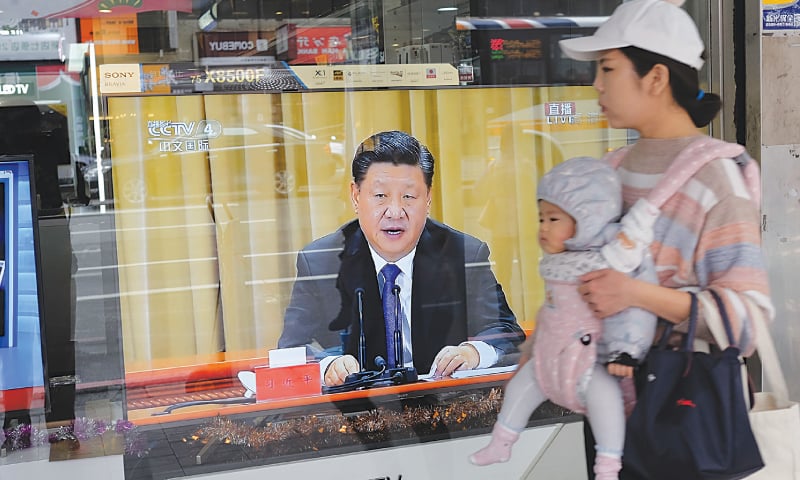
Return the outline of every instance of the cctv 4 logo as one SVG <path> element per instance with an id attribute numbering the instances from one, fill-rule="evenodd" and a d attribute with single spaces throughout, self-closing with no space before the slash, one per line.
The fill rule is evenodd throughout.
<path id="1" fill-rule="evenodd" d="M 181 122 L 165 120 L 152 120 L 147 123 L 148 134 L 153 138 L 217 138 L 222 132 L 222 127 L 219 121 L 213 120 L 203 120 L 195 122 Z"/>

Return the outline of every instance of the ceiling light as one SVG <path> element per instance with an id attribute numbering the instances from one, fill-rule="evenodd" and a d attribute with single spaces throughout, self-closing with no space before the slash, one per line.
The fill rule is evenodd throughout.
<path id="1" fill-rule="evenodd" d="M 452 7 L 441 7 L 436 10 L 439 12 L 444 12 L 457 11 L 458 9 L 458 7 L 454 7 L 454 6 Z"/>

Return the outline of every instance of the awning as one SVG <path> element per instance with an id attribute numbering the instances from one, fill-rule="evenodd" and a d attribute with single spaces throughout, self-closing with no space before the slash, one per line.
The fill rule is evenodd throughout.
<path id="1" fill-rule="evenodd" d="M 150 11 L 171 10 L 185 12 L 192 12 L 192 0 L 187 0 L 4 0 L 0 5 L 0 19 L 60 18 L 86 18 L 112 14 L 126 14 Z"/>
<path id="2" fill-rule="evenodd" d="M 516 29 L 559 28 L 582 27 L 597 27 L 609 18 L 605 16 L 575 17 L 557 16 L 549 17 L 460 17 L 456 18 L 456 26 L 457 30 L 483 30 Z"/>

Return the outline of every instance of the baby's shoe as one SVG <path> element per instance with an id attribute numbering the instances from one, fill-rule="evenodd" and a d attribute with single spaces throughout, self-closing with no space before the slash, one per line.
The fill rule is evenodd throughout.
<path id="1" fill-rule="evenodd" d="M 621 458 L 619 457 L 601 454 L 598 454 L 595 458 L 594 470 L 595 476 L 595 480 L 618 480 L 618 474 L 622 467 Z"/>
<path id="2" fill-rule="evenodd" d="M 504 426 L 499 423 L 495 423 L 489 445 L 469 456 L 469 460 L 473 465 L 483 466 L 498 463 L 507 462 L 511 455 L 511 451 L 513 444 L 519 439 L 519 433 L 513 431 Z"/>

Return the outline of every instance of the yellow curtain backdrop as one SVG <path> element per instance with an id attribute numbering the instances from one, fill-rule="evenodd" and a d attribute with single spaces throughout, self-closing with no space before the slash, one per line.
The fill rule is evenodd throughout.
<path id="1" fill-rule="evenodd" d="M 180 362 L 195 355 L 220 351 L 223 341 L 220 318 L 218 314 L 219 276 L 213 220 L 209 205 L 210 185 L 207 155 L 200 152 L 172 151 L 163 138 L 149 135 L 148 122 L 194 122 L 205 117 L 202 97 L 145 97 L 141 98 L 117 98 L 109 102 L 110 132 L 113 166 L 116 232 L 123 344 L 126 366 L 132 368 L 147 368 L 151 360 L 170 358 Z"/>
<path id="2" fill-rule="evenodd" d="M 211 95 L 185 97 L 109 98 L 119 255 L 120 287 L 126 360 L 167 359 L 179 363 L 186 354 L 275 348 L 282 326 L 282 315 L 291 295 L 297 249 L 355 217 L 349 200 L 350 164 L 357 143 L 375 132 L 394 129 L 408 131 L 427 145 L 437 159 L 431 216 L 489 242 L 496 273 L 522 326 L 532 328 L 543 290 L 538 271 L 536 184 L 543 173 L 563 159 L 579 155 L 602 156 L 608 149 L 627 143 L 623 132 L 611 133 L 597 108 L 594 91 L 589 87 L 462 89 L 357 91 Z M 208 139 L 208 151 L 179 155 L 159 151 L 158 145 L 146 142 L 147 120 L 218 121 L 222 134 Z M 124 198 L 125 185 L 148 185 L 139 204 Z M 574 115 L 551 116 L 547 104 L 565 104 Z M 137 112 L 135 117 L 121 117 L 125 112 Z"/>

